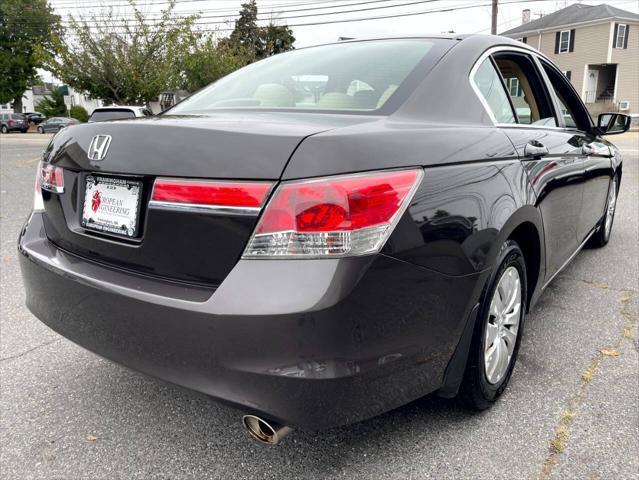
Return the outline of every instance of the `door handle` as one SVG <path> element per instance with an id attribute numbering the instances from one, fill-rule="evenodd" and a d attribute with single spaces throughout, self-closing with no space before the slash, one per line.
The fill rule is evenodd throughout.
<path id="1" fill-rule="evenodd" d="M 525 145 L 524 150 L 524 156 L 526 157 L 539 158 L 548 154 L 549 152 L 546 146 L 539 142 L 535 140 L 531 140 Z"/>
<path id="2" fill-rule="evenodd" d="M 609 147 L 605 145 L 597 146 L 599 145 L 586 144 L 582 144 L 582 154 L 587 156 L 591 155 L 612 156 Z"/>

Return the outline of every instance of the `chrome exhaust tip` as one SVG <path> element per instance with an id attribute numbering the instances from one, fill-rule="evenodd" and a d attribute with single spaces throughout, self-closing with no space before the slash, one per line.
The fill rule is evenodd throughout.
<path id="1" fill-rule="evenodd" d="M 252 437 L 262 443 L 270 445 L 277 445 L 286 435 L 292 431 L 292 428 L 275 423 L 261 418 L 254 415 L 244 415 L 242 419 L 244 426 Z"/>

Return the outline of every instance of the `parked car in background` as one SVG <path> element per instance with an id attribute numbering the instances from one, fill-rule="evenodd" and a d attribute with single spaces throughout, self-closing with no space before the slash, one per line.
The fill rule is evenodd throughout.
<path id="1" fill-rule="evenodd" d="M 38 125 L 37 129 L 38 133 L 44 134 L 50 132 L 56 132 L 62 129 L 62 128 L 80 123 L 78 120 L 72 118 L 62 117 L 53 117 Z"/>
<path id="2" fill-rule="evenodd" d="M 20 113 L 2 113 L 0 116 L 0 131 L 5 134 L 14 131 L 21 131 L 22 133 L 26 133 L 29 127 L 26 116 Z"/>
<path id="3" fill-rule="evenodd" d="M 605 247 L 611 234 L 622 171 L 622 155 L 604 136 L 626 132 L 631 118 L 617 113 L 601 115 L 595 125 L 580 98 L 562 72 L 533 47 L 499 36 L 473 35 L 342 42 L 279 54 L 235 71 L 154 118 L 85 124 L 60 132 L 48 145 L 38 169 L 33 211 L 19 237 L 19 251 L 28 309 L 52 329 L 100 356 L 201 392 L 245 411 L 244 425 L 257 440 L 275 444 L 293 427 L 316 430 L 365 420 L 435 391 L 445 399 L 458 395 L 478 411 L 492 406 L 509 383 L 525 325 L 525 316 L 544 290 L 586 243 L 593 247 Z M 534 344 L 526 360 L 534 366 Z"/>
<path id="4" fill-rule="evenodd" d="M 26 112 L 25 114 L 27 118 L 28 123 L 31 124 L 38 125 L 44 121 L 46 120 L 46 118 L 42 113 L 38 112 Z"/>
<path id="5" fill-rule="evenodd" d="M 135 106 L 111 106 L 109 107 L 101 107 L 94 110 L 89 118 L 88 122 L 92 123 L 112 120 L 129 119 L 140 117 L 146 117 L 154 115 L 147 107 Z"/>

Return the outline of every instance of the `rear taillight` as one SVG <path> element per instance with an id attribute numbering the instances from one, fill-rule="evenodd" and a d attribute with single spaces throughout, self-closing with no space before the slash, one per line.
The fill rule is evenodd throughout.
<path id="1" fill-rule="evenodd" d="M 13 125 L 14 121 L 11 119 L 8 120 L 8 125 L 11 126 Z"/>
<path id="2" fill-rule="evenodd" d="M 63 169 L 47 163 L 41 162 L 39 163 L 38 172 L 37 183 L 41 189 L 57 193 L 64 193 L 64 186 Z"/>
<path id="3" fill-rule="evenodd" d="M 273 182 L 252 182 L 189 180 L 159 178 L 155 181 L 150 206 L 175 209 L 189 209 L 214 211 L 218 213 L 248 214 L 257 215 L 273 185 Z"/>
<path id="4" fill-rule="evenodd" d="M 422 169 L 379 172 L 282 183 L 277 189 L 267 206 L 244 253 L 243 258 L 280 258 L 284 257 L 313 258 L 352 256 L 375 253 L 380 251 L 407 207 L 424 174 Z"/>

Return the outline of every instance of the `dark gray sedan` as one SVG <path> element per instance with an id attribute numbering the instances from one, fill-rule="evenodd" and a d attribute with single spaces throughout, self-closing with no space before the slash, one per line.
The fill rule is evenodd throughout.
<path id="1" fill-rule="evenodd" d="M 43 122 L 38 125 L 37 129 L 38 133 L 44 134 L 45 133 L 56 132 L 67 126 L 75 125 L 81 123 L 77 120 L 72 118 L 62 117 L 52 117 Z"/>
<path id="2" fill-rule="evenodd" d="M 51 140 L 38 169 L 34 207 L 18 241 L 28 309 L 54 330 L 101 356 L 200 392 L 244 411 L 244 426 L 258 440 L 274 444 L 293 427 L 315 430 L 364 420 L 433 392 L 447 399 L 459 395 L 474 409 L 486 409 L 496 402 L 510 381 L 528 313 L 548 284 L 584 246 L 605 247 L 611 235 L 622 170 L 620 152 L 603 136 L 627 131 L 630 118 L 616 113 L 601 115 L 595 124 L 569 81 L 551 61 L 525 44 L 494 36 L 389 38 L 346 42 L 286 52 L 245 67 L 210 85 L 159 116 L 86 124 L 63 130 Z"/>

